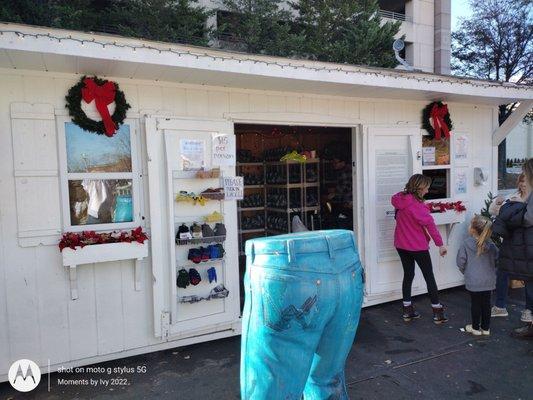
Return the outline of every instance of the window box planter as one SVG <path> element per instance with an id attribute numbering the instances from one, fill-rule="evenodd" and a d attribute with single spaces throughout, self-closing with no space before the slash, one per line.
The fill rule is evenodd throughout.
<path id="1" fill-rule="evenodd" d="M 465 212 L 458 212 L 454 210 L 446 210 L 445 212 L 435 213 L 431 214 L 434 220 L 436 225 L 441 225 L 461 223 L 465 221 Z"/>
<path id="2" fill-rule="evenodd" d="M 148 256 L 148 240 L 143 243 L 133 242 L 129 243 L 127 242 L 87 245 L 83 247 L 77 245 L 76 250 L 67 247 L 62 250 L 63 265 L 69 268 L 71 295 L 71 299 L 74 300 L 78 298 L 77 281 L 76 269 L 78 265 L 124 260 L 135 259 L 135 290 L 141 290 L 140 260 Z"/>

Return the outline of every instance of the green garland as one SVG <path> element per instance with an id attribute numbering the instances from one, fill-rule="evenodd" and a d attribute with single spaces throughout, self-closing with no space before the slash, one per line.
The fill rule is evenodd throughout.
<path id="1" fill-rule="evenodd" d="M 65 98 L 66 100 L 66 107 L 68 110 L 73 122 L 84 130 L 100 134 L 104 134 L 106 133 L 103 121 L 98 121 L 90 119 L 81 108 L 82 96 L 82 90 L 86 76 L 82 76 L 79 82 L 70 88 Z M 115 82 L 112 83 L 115 85 L 115 111 L 111 117 L 118 129 L 126 117 L 127 111 L 131 107 L 126 101 L 124 93 L 119 89 L 119 85 Z M 100 86 L 108 82 L 95 76 L 91 78 Z"/>
<path id="2" fill-rule="evenodd" d="M 433 102 L 429 104 L 423 109 L 422 118 L 422 128 L 426 130 L 430 135 L 429 135 L 432 140 L 435 136 L 435 131 L 430 122 L 431 111 L 435 103 L 441 108 L 444 104 L 440 101 L 437 102 Z M 444 121 L 447 125 L 450 132 L 451 132 L 453 128 L 453 124 L 449 112 L 444 116 Z"/>

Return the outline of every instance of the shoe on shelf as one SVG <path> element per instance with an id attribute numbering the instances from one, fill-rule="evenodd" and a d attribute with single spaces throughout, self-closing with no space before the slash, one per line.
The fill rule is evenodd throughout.
<path id="1" fill-rule="evenodd" d="M 506 317 L 508 316 L 508 312 L 506 308 L 502 308 L 495 306 L 493 306 L 491 310 L 491 317 Z"/>
<path id="2" fill-rule="evenodd" d="M 213 237 L 214 235 L 213 229 L 211 228 L 209 224 L 205 223 L 201 225 L 202 231 L 202 236 L 205 238 L 209 237 Z"/>
<path id="3" fill-rule="evenodd" d="M 404 321 L 407 322 L 411 321 L 411 320 L 420 318 L 420 314 L 415 310 L 413 305 L 412 304 L 408 306 L 403 306 L 403 314 L 402 316 Z"/>
<path id="4" fill-rule="evenodd" d="M 444 311 L 444 306 L 441 305 L 441 307 L 432 307 L 433 313 L 433 322 L 436 324 L 440 324 L 448 322 L 448 319 Z"/>
<path id="5" fill-rule="evenodd" d="M 526 309 L 521 312 L 521 316 L 520 320 L 523 322 L 525 322 L 529 323 L 533 322 L 533 318 L 532 311 L 528 309 Z"/>
<path id="6" fill-rule="evenodd" d="M 226 229 L 224 224 L 222 223 L 216 223 L 214 232 L 215 236 L 225 236 L 226 234 Z"/>
<path id="7" fill-rule="evenodd" d="M 481 330 L 477 329 L 474 329 L 471 324 L 469 324 L 465 326 L 465 330 L 466 332 L 471 334 L 475 336 L 480 336 L 483 334 Z"/>
<path id="8" fill-rule="evenodd" d="M 191 234 L 192 232 L 192 237 L 193 239 L 202 238 L 202 229 L 200 225 L 199 225 L 195 222 L 190 228 Z"/>
<path id="9" fill-rule="evenodd" d="M 529 340 L 533 339 L 533 323 L 530 323 L 522 327 L 514 329 L 511 333 L 511 336 L 517 338 L 525 339 L 529 339 Z"/>

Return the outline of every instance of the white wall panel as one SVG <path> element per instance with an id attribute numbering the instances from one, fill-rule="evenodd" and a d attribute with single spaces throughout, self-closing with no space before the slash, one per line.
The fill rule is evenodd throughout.
<path id="1" fill-rule="evenodd" d="M 229 95 L 227 92 L 219 91 L 214 91 L 210 90 L 208 93 L 208 111 L 209 117 L 218 118 L 222 118 L 225 113 L 229 112 L 230 108 L 229 101 Z"/>
<path id="2" fill-rule="evenodd" d="M 102 355 L 124 350 L 124 320 L 122 295 L 122 283 L 121 262 L 107 262 L 103 263 L 94 264 L 94 272 L 95 280 L 94 285 L 97 317 L 96 319 L 98 339 L 98 354 Z"/>
<path id="3" fill-rule="evenodd" d="M 56 246 L 40 246 L 35 248 L 36 285 L 37 289 L 36 293 L 38 308 L 39 323 L 35 328 L 40 330 L 40 343 L 43 362 L 50 358 L 51 364 L 62 363 L 70 360 L 68 303 L 70 294 L 68 288 L 68 281 L 61 260 L 61 256 Z"/>
<path id="4" fill-rule="evenodd" d="M 173 87 L 162 87 L 163 105 L 163 110 L 166 112 L 171 112 L 175 115 L 183 115 L 187 113 L 187 97 L 186 90 L 184 89 Z"/>

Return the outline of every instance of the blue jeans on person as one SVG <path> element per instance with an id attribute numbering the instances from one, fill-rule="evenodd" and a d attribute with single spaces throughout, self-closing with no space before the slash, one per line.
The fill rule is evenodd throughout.
<path id="1" fill-rule="evenodd" d="M 533 312 L 533 282 L 529 281 L 525 281 L 525 289 L 526 301 L 525 308 L 531 310 L 529 311 Z"/>
<path id="2" fill-rule="evenodd" d="M 509 274 L 503 271 L 498 268 L 496 271 L 496 278 L 495 301 L 495 306 L 501 308 L 506 308 L 508 292 L 509 278 Z"/>
<path id="3" fill-rule="evenodd" d="M 305 400 L 334 399 L 348 399 L 345 383 L 344 370 L 346 359 L 353 343 L 358 325 L 363 298 L 363 271 L 352 232 L 345 230 L 330 230 L 298 233 L 250 240 L 246 242 L 247 267 L 244 284 L 246 297 L 243 314 L 241 346 L 241 398 L 247 400 L 300 400 L 303 393 Z"/>

